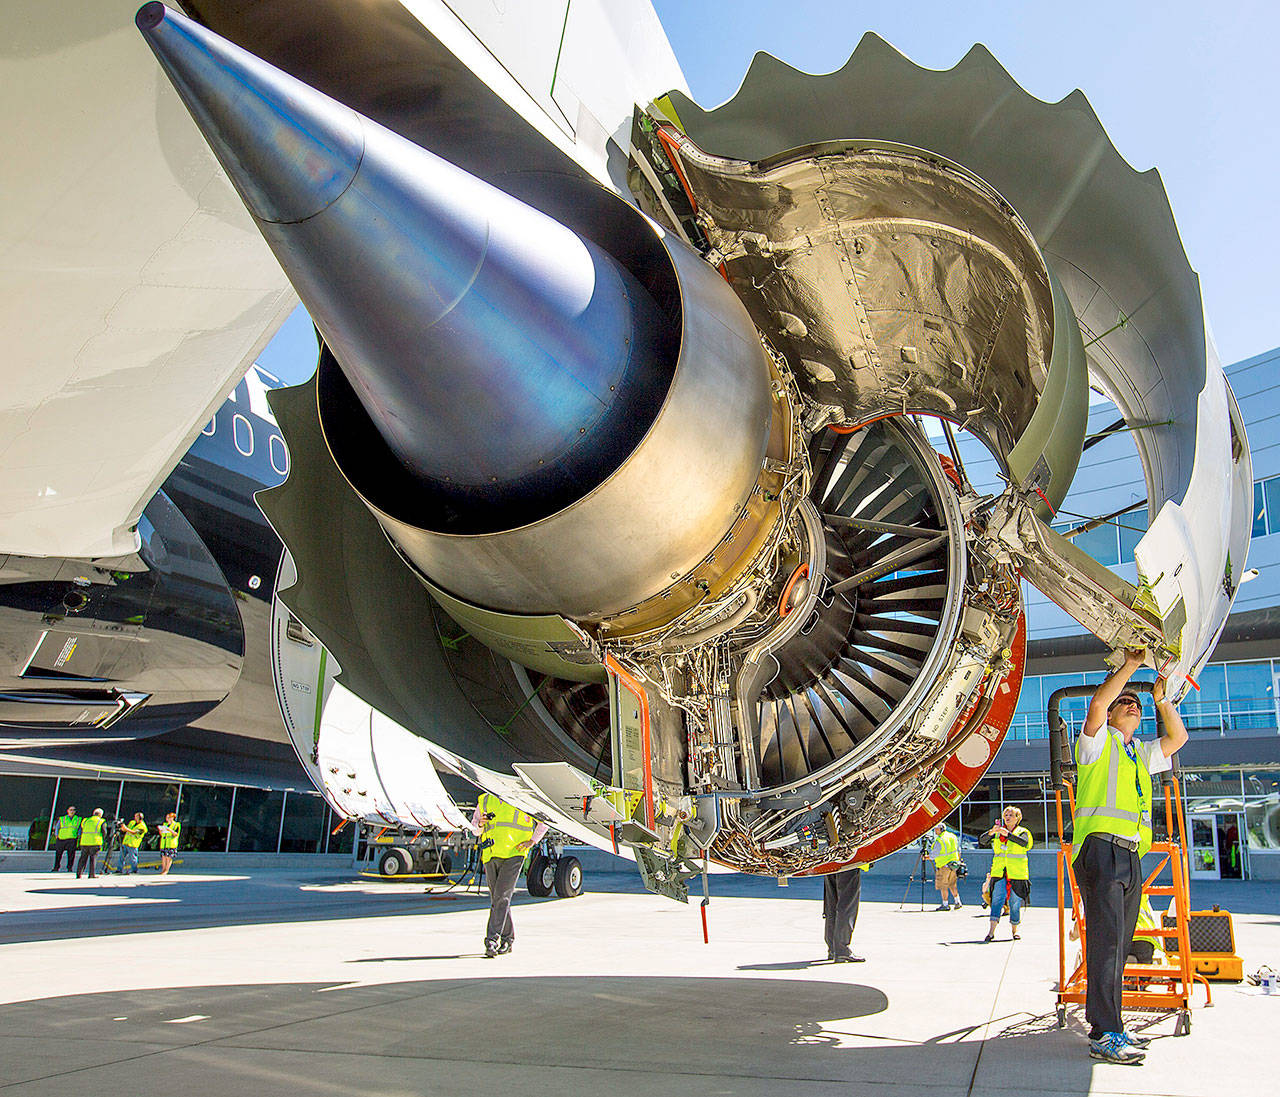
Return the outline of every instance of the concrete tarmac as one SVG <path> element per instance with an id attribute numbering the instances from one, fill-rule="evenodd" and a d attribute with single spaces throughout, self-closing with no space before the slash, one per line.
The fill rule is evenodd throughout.
<path id="1" fill-rule="evenodd" d="M 703 944 L 699 909 L 644 894 L 630 874 L 588 876 L 589 894 L 570 900 L 534 900 L 518 892 L 515 951 L 487 961 L 480 950 L 487 896 L 458 892 L 427 896 L 421 884 L 372 882 L 330 869 L 216 875 L 202 873 L 82 880 L 45 873 L 0 873 L 0 1091 L 7 1095 L 263 1095 L 410 1095 L 607 1093 L 633 1095 L 895 1095 L 1142 1094 L 1201 1097 L 1275 1092 L 1276 1068 L 1269 1055 L 1280 1014 L 1280 1000 L 1245 985 L 1215 984 L 1213 1009 L 1195 1009 L 1191 1035 L 1176 1038 L 1171 1016 L 1133 1016 L 1155 1038 L 1144 1067 L 1123 1067 L 1090 1061 L 1079 1010 L 1059 1030 L 1054 1014 L 1057 951 L 1052 886 L 1039 882 L 1017 943 L 1003 924 L 998 941 L 983 945 L 987 916 L 974 905 L 960 911 L 921 910 L 918 889 L 899 910 L 904 878 L 869 873 L 853 947 L 867 962 L 834 966 L 823 959 L 820 883 L 713 879 L 709 944 Z M 1238 914 L 1234 925 L 1247 972 L 1265 963 L 1280 969 L 1280 924 L 1274 887 L 1248 884 L 1256 913 Z M 1215 897 L 1197 884 L 1192 906 L 1207 906 Z"/>

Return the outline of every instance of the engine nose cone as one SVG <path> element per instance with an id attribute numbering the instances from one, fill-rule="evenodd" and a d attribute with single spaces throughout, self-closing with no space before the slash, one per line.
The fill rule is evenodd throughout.
<path id="1" fill-rule="evenodd" d="M 154 1 L 140 8 L 134 20 L 252 214 L 261 221 L 285 223 L 303 220 L 325 208 L 349 186 L 361 159 L 363 144 L 359 115 L 162 4 Z M 314 127 L 307 124 L 323 110 L 324 126 Z"/>
<path id="2" fill-rule="evenodd" d="M 157 20 L 150 6 L 139 13 L 138 23 L 274 249 L 360 403 L 398 460 L 458 512 L 475 512 L 475 527 L 510 509 L 526 522 L 582 496 L 614 472 L 652 424 L 670 383 L 663 364 L 664 317 L 648 291 L 612 256 L 552 218 L 384 128 L 168 10 Z"/>

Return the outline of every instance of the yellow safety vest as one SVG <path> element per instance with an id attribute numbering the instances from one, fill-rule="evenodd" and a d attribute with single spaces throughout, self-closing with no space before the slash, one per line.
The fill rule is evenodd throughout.
<path id="1" fill-rule="evenodd" d="M 992 847 L 994 856 L 991 871 L 992 880 L 1006 876 L 1011 880 L 1029 880 L 1028 852 L 1033 844 L 1033 839 L 1026 827 L 1018 826 L 1011 833 L 1011 837 L 1015 835 L 1025 839 L 1028 844 L 1024 847 L 1000 837 L 993 838 Z"/>
<path id="2" fill-rule="evenodd" d="M 1148 897 L 1144 895 L 1141 902 L 1136 929 L 1158 929 L 1162 927 L 1157 919 Z M 1159 937 L 1140 936 L 1135 933 L 1134 940 L 1147 940 L 1153 943 L 1153 963 L 1161 964 L 1165 962 L 1165 955 L 1162 945 L 1164 939 Z"/>
<path id="3" fill-rule="evenodd" d="M 84 847 L 100 847 L 102 843 L 103 818 L 99 816 L 90 816 L 83 819 L 81 823 L 79 846 Z"/>
<path id="4" fill-rule="evenodd" d="M 79 831 L 82 822 L 82 818 L 78 816 L 73 816 L 69 817 L 64 815 L 58 818 L 58 824 L 57 839 L 63 840 L 75 837 Z"/>
<path id="5" fill-rule="evenodd" d="M 170 823 L 161 824 L 159 848 L 163 850 L 168 849 L 172 850 L 177 848 L 181 825 L 177 820 Z"/>
<path id="6" fill-rule="evenodd" d="M 517 848 L 521 843 L 531 840 L 537 824 L 531 816 L 490 793 L 483 793 L 478 801 L 482 816 L 494 815 L 492 819 L 486 818 L 482 821 L 484 840 L 492 839 L 492 844 L 481 850 L 484 863 L 496 858 L 507 858 L 523 856 L 523 852 Z"/>
<path id="7" fill-rule="evenodd" d="M 958 861 L 959 857 L 957 850 L 958 844 L 956 836 L 945 830 L 942 835 L 935 837 L 932 852 L 936 867 L 944 867 Z"/>
<path id="8" fill-rule="evenodd" d="M 1084 766 L 1079 763 L 1080 745 L 1084 737 L 1077 738 L 1076 749 L 1078 780 L 1074 817 L 1073 844 L 1078 851 L 1089 834 L 1106 834 L 1129 839 L 1137 835 L 1139 857 L 1149 851 L 1152 843 L 1151 811 L 1152 793 L 1151 776 L 1139 755 L 1135 761 L 1125 748 L 1122 735 L 1108 725 L 1095 734 L 1106 736 L 1099 759 Z"/>
<path id="9" fill-rule="evenodd" d="M 122 842 L 125 847 L 138 848 L 148 831 L 145 823 L 130 821 L 124 828 L 125 832 Z"/>

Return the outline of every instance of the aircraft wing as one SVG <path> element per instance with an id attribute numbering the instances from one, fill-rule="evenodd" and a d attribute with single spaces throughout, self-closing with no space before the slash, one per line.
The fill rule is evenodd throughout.
<path id="1" fill-rule="evenodd" d="M 143 508 L 233 386 L 296 303 L 296 297 L 218 165 L 133 26 L 134 0 L 72 0 L 54 5 L 18 0 L 0 7 L 6 109 L 0 115 L 5 200 L 0 216 L 0 309 L 7 342 L 0 399 L 0 459 L 6 472 L 0 490 L 0 551 L 43 556 L 95 557 L 132 553 L 138 545 L 133 529 Z"/>

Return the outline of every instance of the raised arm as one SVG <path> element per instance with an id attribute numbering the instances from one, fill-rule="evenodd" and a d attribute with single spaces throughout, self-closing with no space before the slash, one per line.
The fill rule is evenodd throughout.
<path id="1" fill-rule="evenodd" d="M 1143 665 L 1145 652 L 1126 650 L 1124 662 L 1098 688 L 1091 699 L 1086 719 L 1082 729 L 1082 736 L 1093 736 L 1106 725 L 1108 708 L 1116 699 L 1127 684 L 1133 673 Z"/>
<path id="2" fill-rule="evenodd" d="M 1028 850 L 1030 849 L 1033 843 L 1033 838 L 1029 831 L 1025 831 L 1022 827 L 1008 833 L 1007 841 Z"/>
<path id="3" fill-rule="evenodd" d="M 1188 740 L 1189 736 L 1178 710 L 1166 697 L 1166 680 L 1162 677 L 1157 679 L 1153 689 L 1153 698 L 1164 728 L 1164 733 L 1160 740 L 1160 746 L 1166 758 L 1171 758 Z"/>

